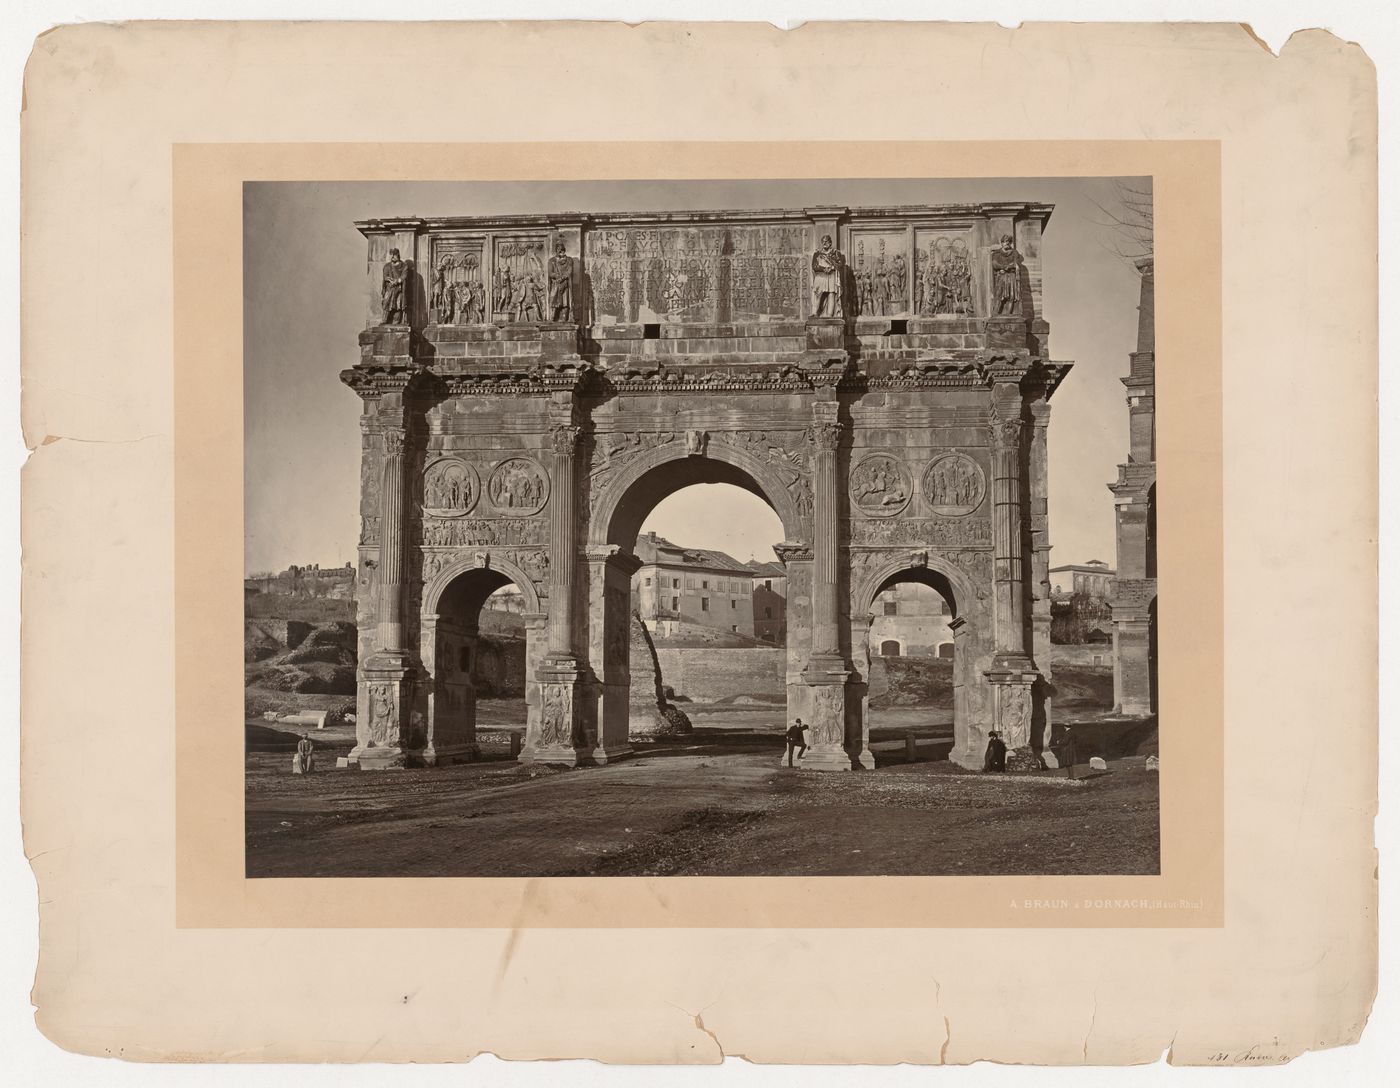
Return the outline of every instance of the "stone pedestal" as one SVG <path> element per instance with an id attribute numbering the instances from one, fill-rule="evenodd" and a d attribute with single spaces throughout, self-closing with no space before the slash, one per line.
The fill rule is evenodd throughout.
<path id="1" fill-rule="evenodd" d="M 988 318 L 985 324 L 988 348 L 993 349 L 1001 349 L 1016 350 L 1025 348 L 1027 331 L 1025 319 L 1019 315 Z"/>
<path id="2" fill-rule="evenodd" d="M 538 324 L 542 357 L 547 360 L 559 360 L 578 355 L 579 349 L 579 326 L 575 323 L 547 322 Z"/>
<path id="3" fill-rule="evenodd" d="M 1000 735 L 1008 750 L 1008 764 L 1029 760 L 1038 764 L 1038 758 L 1032 750 L 1033 688 L 1040 675 L 1027 658 L 1021 657 L 1004 658 L 1000 657 L 985 675 L 992 688 L 993 708 L 993 727 Z"/>
<path id="4" fill-rule="evenodd" d="M 801 762 L 803 769 L 851 771 L 853 764 L 845 743 L 847 682 L 850 673 L 839 656 L 822 658 L 814 655 L 804 676 L 811 692 L 812 721 L 808 749 Z"/>
<path id="5" fill-rule="evenodd" d="M 399 768 L 421 760 L 421 753 L 416 749 L 412 715 L 414 670 L 403 653 L 380 652 L 370 657 L 360 671 L 356 721 L 356 744 L 347 757 L 351 764 L 364 769 L 386 769 Z"/>
<path id="6" fill-rule="evenodd" d="M 567 659 L 547 659 L 540 672 L 539 683 L 540 702 L 538 734 L 528 737 L 518 757 L 520 762 L 554 763 L 575 766 L 591 762 L 588 746 L 579 727 L 581 704 L 584 693 L 581 689 L 582 672 L 577 663 Z"/>

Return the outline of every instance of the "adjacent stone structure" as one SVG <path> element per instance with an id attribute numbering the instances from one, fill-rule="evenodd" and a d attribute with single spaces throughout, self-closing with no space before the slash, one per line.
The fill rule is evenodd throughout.
<path id="1" fill-rule="evenodd" d="M 1111 598 L 1115 671 L 1115 710 L 1127 716 L 1144 716 L 1157 712 L 1157 620 L 1155 474 L 1155 341 L 1153 260 L 1145 257 L 1135 262 L 1141 278 L 1137 347 L 1131 355 L 1130 373 L 1123 381 L 1127 390 L 1130 424 L 1130 447 L 1128 461 L 1120 465 L 1118 480 L 1108 486 L 1116 501 L 1117 567 Z"/>
<path id="2" fill-rule="evenodd" d="M 1051 361 L 1041 305 L 1041 242 L 1049 204 L 994 203 L 906 207 L 372 220 L 356 224 L 368 240 L 367 317 L 359 362 L 341 377 L 363 399 L 361 527 L 357 584 L 361 639 L 355 758 L 363 768 L 471 757 L 476 745 L 470 665 L 481 603 L 500 585 L 518 585 L 527 617 L 527 732 L 521 759 L 570 764 L 601 764 L 629 755 L 631 581 L 639 526 L 659 500 L 692 483 L 734 483 L 766 499 L 783 524 L 787 637 L 786 714 L 812 723 L 805 768 L 871 767 L 866 707 L 871 609 L 882 589 L 907 580 L 933 586 L 950 604 L 955 647 L 955 761 L 979 767 L 988 731 L 996 727 L 1012 749 L 1038 750 L 1048 731 L 1049 610 L 1046 445 L 1050 398 L 1070 364 Z"/>

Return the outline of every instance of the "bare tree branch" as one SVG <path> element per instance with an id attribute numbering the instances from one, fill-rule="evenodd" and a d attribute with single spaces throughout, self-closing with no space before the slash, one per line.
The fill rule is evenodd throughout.
<path id="1" fill-rule="evenodd" d="M 1151 190 L 1116 178 L 1113 183 L 1113 196 L 1107 206 L 1091 199 L 1103 218 L 1094 222 L 1105 231 L 1108 240 L 1100 239 L 1099 244 L 1107 251 L 1130 264 L 1153 254 L 1153 203 Z"/>

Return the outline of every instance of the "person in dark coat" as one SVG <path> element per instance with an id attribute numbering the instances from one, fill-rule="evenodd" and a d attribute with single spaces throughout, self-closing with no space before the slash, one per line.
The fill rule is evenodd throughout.
<path id="1" fill-rule="evenodd" d="M 807 727 L 799 716 L 791 727 L 787 729 L 785 734 L 786 744 L 786 757 L 788 767 L 794 766 L 794 752 L 799 759 L 808 747 L 805 740 L 805 734 Z"/>
<path id="2" fill-rule="evenodd" d="M 1005 772 L 1007 748 L 998 731 L 993 730 L 989 734 L 989 738 L 984 760 L 983 772 Z"/>

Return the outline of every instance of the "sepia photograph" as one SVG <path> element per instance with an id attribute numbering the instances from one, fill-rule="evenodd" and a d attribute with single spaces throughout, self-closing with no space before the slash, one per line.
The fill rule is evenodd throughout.
<path id="1" fill-rule="evenodd" d="M 892 876 L 1159 874 L 1153 180 L 1149 177 L 1018 178 L 552 182 L 248 182 L 244 183 L 245 853 L 246 877 Z"/>

